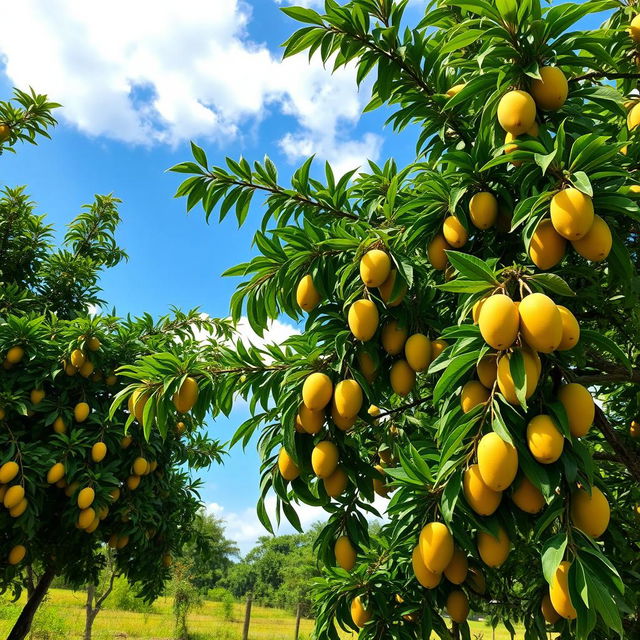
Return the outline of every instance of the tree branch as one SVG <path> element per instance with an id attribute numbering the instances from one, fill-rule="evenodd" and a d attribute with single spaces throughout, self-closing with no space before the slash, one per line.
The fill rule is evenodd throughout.
<path id="1" fill-rule="evenodd" d="M 595 71 L 575 77 L 569 79 L 569 83 L 585 80 L 610 79 L 640 79 L 640 73 L 632 73 L 600 72 Z"/>
<path id="2" fill-rule="evenodd" d="M 612 448 L 620 462 L 626 466 L 628 471 L 636 482 L 640 483 L 640 458 L 632 452 L 628 450 L 618 436 L 600 407 L 596 406 L 596 411 L 594 423 L 598 428 Z"/>
<path id="3" fill-rule="evenodd" d="M 425 403 L 431 400 L 431 398 L 420 398 L 416 400 L 401 406 L 387 411 L 382 413 L 375 417 L 377 419 L 405 411 Z"/>

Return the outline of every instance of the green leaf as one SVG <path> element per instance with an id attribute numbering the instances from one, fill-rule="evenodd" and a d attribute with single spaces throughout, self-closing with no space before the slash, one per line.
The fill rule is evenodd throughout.
<path id="1" fill-rule="evenodd" d="M 630 360 L 620 347 L 611 339 L 599 332 L 588 329 L 581 330 L 580 341 L 583 345 L 588 344 L 594 345 L 598 349 L 610 353 L 617 360 L 621 363 L 631 372 L 632 368 L 632 364 Z"/>
<path id="2" fill-rule="evenodd" d="M 590 181 L 586 173 L 582 171 L 577 171 L 571 176 L 570 180 L 574 187 L 589 196 L 593 198 L 593 189 Z"/>
<path id="3" fill-rule="evenodd" d="M 448 250 L 446 253 L 452 266 L 464 276 L 470 280 L 483 281 L 494 285 L 498 285 L 495 272 L 481 259 L 471 255 L 456 251 Z"/>
<path id="4" fill-rule="evenodd" d="M 433 391 L 433 402 L 437 403 L 447 391 L 452 392 L 455 384 L 471 367 L 475 366 L 480 353 L 477 349 L 472 352 L 463 354 L 453 357 L 446 369 L 439 379 Z"/>
<path id="5" fill-rule="evenodd" d="M 567 538 L 566 533 L 562 532 L 555 535 L 546 541 L 543 548 L 542 557 L 542 564 L 543 574 L 549 585 L 558 567 L 563 559 L 567 544 Z"/>
<path id="6" fill-rule="evenodd" d="M 526 397 L 527 383 L 527 379 L 523 355 L 520 350 L 516 350 L 509 358 L 509 368 L 514 384 L 517 399 L 525 411 L 527 408 Z"/>
<path id="7" fill-rule="evenodd" d="M 323 24 L 323 19 L 317 12 L 309 8 L 294 6 L 288 7 L 281 7 L 280 10 L 290 17 L 300 22 L 322 26 Z"/>
<path id="8" fill-rule="evenodd" d="M 569 297 L 576 295 L 563 278 L 555 274 L 549 273 L 540 273 L 530 276 L 529 280 L 539 284 L 541 288 L 556 294 Z"/>
<path id="9" fill-rule="evenodd" d="M 447 523 L 451 523 L 462 485 L 462 469 L 458 468 L 449 478 L 442 495 L 441 502 L 441 511 L 443 518 Z"/>

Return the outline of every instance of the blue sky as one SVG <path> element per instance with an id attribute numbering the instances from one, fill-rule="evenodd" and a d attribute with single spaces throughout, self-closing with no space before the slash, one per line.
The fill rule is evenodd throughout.
<path id="1" fill-rule="evenodd" d="M 213 316 L 226 316 L 236 281 L 219 277 L 225 269 L 252 256 L 251 239 L 255 222 L 260 219 L 260 200 L 256 200 L 248 224 L 239 230 L 231 217 L 222 224 L 206 225 L 199 209 L 186 216 L 184 201 L 172 198 L 181 176 L 165 173 L 167 168 L 188 158 L 190 138 L 206 149 L 211 164 L 223 163 L 225 155 L 260 160 L 266 152 L 277 164 L 284 182 L 310 152 L 346 171 L 364 163 L 367 156 L 378 160 L 392 154 L 403 162 L 411 159 L 414 141 L 409 134 L 391 143 L 382 113 L 358 117 L 369 96 L 366 90 L 358 94 L 351 70 L 333 77 L 316 62 L 311 68 L 303 56 L 292 64 L 280 65 L 279 46 L 296 25 L 280 11 L 276 0 L 257 0 L 253 2 L 182 0 L 178 11 L 172 2 L 139 2 L 139 10 L 132 13 L 128 2 L 105 2 L 105 11 L 73 1 L 26 0 L 15 4 L 4 18 L 16 27 L 0 32 L 0 95 L 8 99 L 12 86 L 34 89 L 63 104 L 52 139 L 34 147 L 24 145 L 2 158 L 3 184 L 11 186 L 26 184 L 41 213 L 46 213 L 61 235 L 65 224 L 97 193 L 112 193 L 123 200 L 120 210 L 123 220 L 117 237 L 131 259 L 103 275 L 104 298 L 121 314 L 149 312 L 157 316 L 166 313 L 172 304 L 184 309 L 198 307 Z M 223 467 L 214 467 L 206 475 L 202 497 L 212 510 L 227 519 L 229 532 L 246 552 L 262 530 L 253 512 L 258 494 L 259 458 L 253 448 L 234 450 Z M 209 426 L 211 433 L 225 441 L 246 417 L 246 408 L 240 407 L 229 420 L 219 420 Z M 271 334 L 275 340 L 292 329 L 285 319 Z M 309 523 L 323 514 L 306 509 L 302 520 Z"/>
<path id="2" fill-rule="evenodd" d="M 149 312 L 157 316 L 167 313 L 171 304 L 184 309 L 198 307 L 213 316 L 226 316 L 236 281 L 219 277 L 225 269 L 252 256 L 251 237 L 260 215 L 259 199 L 255 200 L 248 224 L 239 231 L 231 217 L 221 224 L 206 225 L 199 209 L 186 216 L 184 201 L 172 199 L 181 177 L 164 172 L 169 167 L 188 158 L 190 138 L 206 149 L 211 164 L 222 164 L 225 156 L 261 159 L 266 152 L 277 164 L 285 184 L 294 168 L 313 152 L 343 171 L 362 165 L 367 157 L 382 161 L 392 155 L 402 164 L 413 159 L 414 132 L 393 136 L 383 125 L 385 113 L 359 115 L 368 98 L 367 88 L 357 92 L 352 69 L 332 76 L 316 61 L 309 66 L 304 56 L 281 64 L 279 47 L 296 25 L 279 11 L 278 0 L 201 0 L 86 3 L 81 0 L 22 0 L 3 9 L 3 20 L 13 28 L 0 31 L 0 95 L 8 98 L 12 86 L 31 87 L 64 104 L 52 141 L 44 141 L 37 147 L 23 146 L 2 159 L 3 183 L 12 186 L 26 184 L 39 209 L 63 233 L 64 225 L 97 193 L 113 193 L 123 200 L 118 238 L 131 259 L 103 276 L 104 298 L 122 314 Z M 259 458 L 251 446 L 246 452 L 234 450 L 223 467 L 214 467 L 205 476 L 204 501 L 228 522 L 228 531 L 245 553 L 262 531 L 253 511 L 258 492 Z M 210 432 L 224 441 L 247 416 L 242 406 L 228 419 L 210 424 Z M 412 0 L 407 19 L 412 22 L 424 6 L 424 0 Z M 293 329 L 284 318 L 271 334 L 275 340 Z M 309 524 L 323 514 L 304 508 L 303 521 Z"/>

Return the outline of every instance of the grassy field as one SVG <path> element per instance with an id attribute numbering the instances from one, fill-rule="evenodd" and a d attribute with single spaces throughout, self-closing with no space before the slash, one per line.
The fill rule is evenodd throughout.
<path id="1" fill-rule="evenodd" d="M 107 608 L 100 612 L 94 624 L 94 640 L 170 640 L 173 636 L 173 621 L 170 599 L 162 598 L 154 604 L 151 613 L 136 613 Z M 83 607 L 85 594 L 57 589 L 53 589 L 48 600 L 41 610 L 36 621 L 36 630 L 44 630 L 36 636 L 39 640 L 77 640 L 82 637 L 85 615 Z M 203 606 L 189 616 L 189 629 L 196 640 L 241 640 L 244 604 L 234 604 L 233 621 L 224 620 L 222 604 L 206 601 Z M 253 606 L 249 636 L 250 640 L 292 640 L 294 636 L 295 619 L 288 611 Z M 0 637 L 5 637 L 18 613 L 12 609 L 0 613 Z M 482 640 L 494 640 L 491 629 L 479 622 L 472 622 L 472 636 Z M 300 640 L 308 640 L 313 625 L 313 621 L 302 619 Z M 496 629 L 495 640 L 507 640 L 511 636 L 503 629 Z M 522 640 L 523 634 L 519 628 L 517 639 Z M 355 637 L 346 635 L 345 639 Z"/>

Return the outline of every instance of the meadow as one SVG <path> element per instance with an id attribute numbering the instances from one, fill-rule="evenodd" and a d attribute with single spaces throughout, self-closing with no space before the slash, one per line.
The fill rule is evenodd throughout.
<path id="1" fill-rule="evenodd" d="M 153 605 L 150 613 L 131 612 L 109 607 L 101 611 L 94 624 L 93 640 L 169 640 L 174 637 L 174 626 L 172 614 L 172 599 L 160 598 Z M 84 602 L 85 594 L 62 589 L 52 589 L 49 598 L 38 613 L 34 626 L 33 640 L 78 640 L 82 638 L 85 619 Z M 193 640 L 241 640 L 244 616 L 244 603 L 234 603 L 232 620 L 225 620 L 222 603 L 205 601 L 203 606 L 189 616 L 189 627 Z M 294 640 L 295 616 L 285 610 L 253 606 L 249 636 L 250 640 Z M 506 630 L 498 628 L 494 636 L 491 629 L 481 622 L 471 622 L 473 640 L 508 640 L 510 636 Z M 19 607 L 2 603 L 0 605 L 0 637 L 5 637 L 19 612 Z M 313 620 L 302 619 L 299 640 L 308 640 L 313 627 Z M 523 631 L 519 628 L 516 640 L 523 640 Z M 357 636 L 346 634 L 342 636 L 346 640 Z"/>

